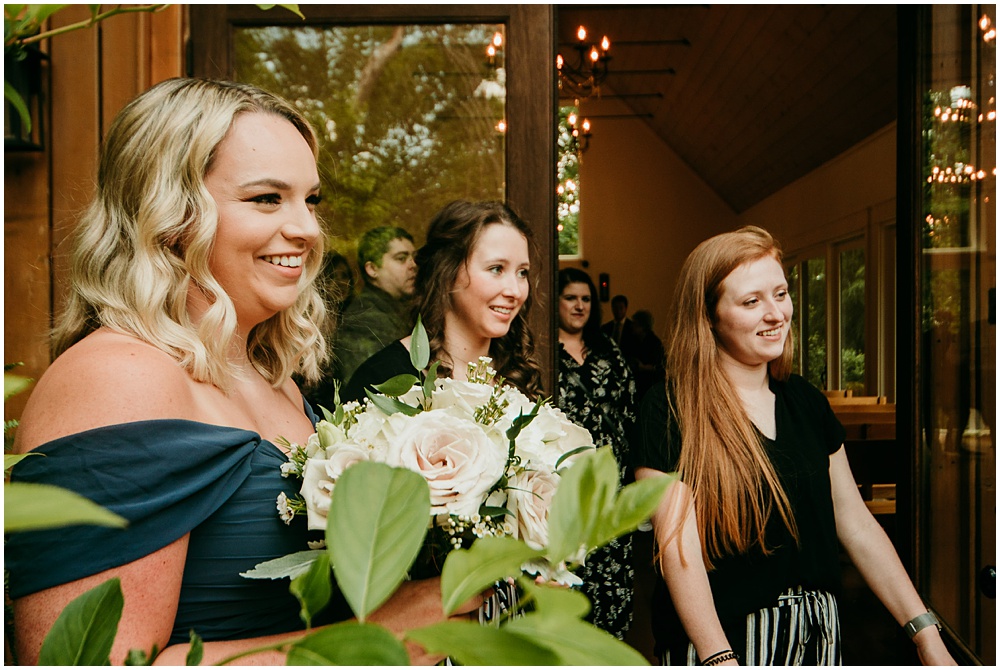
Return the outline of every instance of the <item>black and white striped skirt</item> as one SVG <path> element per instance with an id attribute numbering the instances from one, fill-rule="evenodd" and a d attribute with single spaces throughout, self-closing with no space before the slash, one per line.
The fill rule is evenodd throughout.
<path id="1" fill-rule="evenodd" d="M 797 586 L 785 591 L 779 598 L 776 606 L 762 609 L 746 617 L 746 646 L 744 650 L 736 649 L 741 665 L 842 665 L 839 617 L 835 596 L 825 591 L 809 591 Z M 699 665 L 693 645 L 689 643 L 684 663 L 676 664 Z M 662 660 L 664 665 L 673 665 L 668 651 Z"/>

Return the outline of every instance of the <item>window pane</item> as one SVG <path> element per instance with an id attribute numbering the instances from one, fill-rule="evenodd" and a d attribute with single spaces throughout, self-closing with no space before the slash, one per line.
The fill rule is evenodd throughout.
<path id="1" fill-rule="evenodd" d="M 236 79 L 258 85 L 290 100 L 310 119 L 319 134 L 324 203 L 320 213 L 333 232 L 329 246 L 352 260 L 356 254 L 356 240 L 369 228 L 393 224 L 409 230 L 419 247 L 432 215 L 453 198 L 504 200 L 504 160 L 505 74 L 502 49 L 490 59 L 486 50 L 498 33 L 503 42 L 503 25 L 409 25 L 405 26 L 275 26 L 238 28 L 235 32 L 234 67 Z"/>
<path id="2" fill-rule="evenodd" d="M 855 395 L 863 395 L 865 391 L 865 258 L 863 249 L 852 249 L 840 252 L 840 330 L 841 388 L 854 391 Z"/>
<path id="3" fill-rule="evenodd" d="M 806 367 L 805 378 L 819 388 L 824 390 L 827 385 L 827 363 L 826 264 L 823 258 L 806 260 L 803 278 L 803 294 L 805 301 L 802 312 L 804 316 L 803 331 L 804 352 L 803 357 Z"/>

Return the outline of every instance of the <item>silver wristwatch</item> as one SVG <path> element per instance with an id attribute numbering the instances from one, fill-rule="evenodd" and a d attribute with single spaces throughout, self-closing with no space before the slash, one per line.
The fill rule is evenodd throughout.
<path id="1" fill-rule="evenodd" d="M 928 611 L 915 617 L 906 623 L 903 627 L 909 638 L 911 639 L 919 632 L 925 628 L 932 625 L 936 626 L 940 632 L 941 626 L 939 619 L 932 612 Z"/>

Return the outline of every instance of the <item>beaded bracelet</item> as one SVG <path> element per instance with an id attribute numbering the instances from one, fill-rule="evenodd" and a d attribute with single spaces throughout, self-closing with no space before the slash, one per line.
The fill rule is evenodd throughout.
<path id="1" fill-rule="evenodd" d="M 701 664 L 703 666 L 715 666 L 730 660 L 737 660 L 737 655 L 731 649 L 727 649 L 714 654 L 705 659 Z"/>

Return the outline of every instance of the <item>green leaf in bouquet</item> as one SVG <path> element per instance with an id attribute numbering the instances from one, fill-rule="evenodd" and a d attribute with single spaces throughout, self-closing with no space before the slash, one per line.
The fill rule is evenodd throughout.
<path id="1" fill-rule="evenodd" d="M 32 452 L 21 454 L 4 454 L 4 470 L 5 472 L 9 470 L 15 465 L 26 457 L 35 456 L 45 457 L 42 453 Z"/>
<path id="2" fill-rule="evenodd" d="M 300 615 L 307 628 L 311 628 L 313 616 L 321 611 L 329 603 L 332 593 L 330 560 L 327 552 L 322 552 L 306 572 L 293 579 L 289 590 L 297 599 L 301 605 Z"/>
<path id="3" fill-rule="evenodd" d="M 543 551 L 533 549 L 524 543 L 511 537 L 484 537 L 476 540 L 469 549 L 456 549 L 449 553 L 442 570 L 441 581 L 442 605 L 446 614 L 451 614 L 460 606 L 471 598 L 483 592 L 498 580 L 521 574 L 521 565 L 528 561 L 543 556 Z"/>
<path id="4" fill-rule="evenodd" d="M 404 403 L 396 398 L 392 398 L 381 395 L 373 394 L 370 390 L 366 389 L 367 396 L 374 405 L 383 412 L 388 415 L 392 415 L 398 413 L 402 413 L 407 416 L 414 416 L 418 414 L 422 411 L 420 408 L 411 406 Z"/>
<path id="5" fill-rule="evenodd" d="M 204 652 L 204 646 L 202 638 L 193 630 L 189 630 L 189 649 L 185 659 L 185 666 L 200 666 L 202 661 Z"/>
<path id="6" fill-rule="evenodd" d="M 558 470 L 561 465 L 568 459 L 578 454 L 594 449 L 596 447 L 585 445 L 566 452 L 558 458 L 554 466 Z"/>
<path id="7" fill-rule="evenodd" d="M 522 665 L 549 666 L 558 664 L 560 658 L 545 646 L 537 643 L 529 636 L 509 633 L 507 627 L 497 628 L 483 626 L 475 622 L 449 621 L 407 632 L 405 638 L 421 645 L 430 654 L 445 654 L 463 666 L 504 665 Z"/>
<path id="8" fill-rule="evenodd" d="M 615 498 L 612 509 L 602 516 L 592 540 L 592 546 L 601 546 L 620 536 L 633 531 L 654 513 L 668 487 L 678 479 L 676 473 L 669 473 L 664 476 L 639 480 L 624 487 Z"/>
<path id="9" fill-rule="evenodd" d="M 582 546 L 593 548 L 591 540 L 596 534 L 597 525 L 601 523 L 601 515 L 611 509 L 618 483 L 618 467 L 610 447 L 603 447 L 582 455 L 561 475 L 560 482 L 549 511 L 549 541 L 547 558 L 554 563 L 565 561 L 576 555 Z"/>
<path id="10" fill-rule="evenodd" d="M 558 665 L 591 666 L 648 665 L 647 660 L 632 647 L 592 624 L 572 617 L 547 614 L 536 612 L 512 620 L 504 627 L 508 632 L 516 634 L 523 639 L 545 647 L 558 656 Z"/>
<path id="11" fill-rule="evenodd" d="M 151 666 L 159 652 L 158 645 L 154 644 L 149 654 L 145 650 L 133 648 L 129 650 L 124 661 L 124 665 L 129 666 Z"/>
<path id="12" fill-rule="evenodd" d="M 332 625 L 310 634 L 290 647 L 286 663 L 290 666 L 308 665 L 375 666 L 409 665 L 409 657 L 402 642 L 386 629 L 378 625 L 351 621 L 346 621 Z"/>
<path id="13" fill-rule="evenodd" d="M 411 363 L 416 370 L 425 370 L 429 364 L 430 358 L 430 346 L 428 336 L 424 327 L 421 321 L 420 315 L 418 315 L 411 335 L 410 346 L 410 357 Z"/>
<path id="14" fill-rule="evenodd" d="M 407 374 L 401 374 L 393 377 L 379 385 L 374 385 L 373 388 L 381 394 L 395 398 L 406 393 L 415 385 L 419 384 L 419 379 L 413 375 Z"/>
<path id="15" fill-rule="evenodd" d="M 518 581 L 520 588 L 526 594 L 521 603 L 528 601 L 534 602 L 533 610 L 548 616 L 559 616 L 582 619 L 591 611 L 591 605 L 586 595 L 576 590 L 545 584 L 539 584 L 522 576 Z"/>
<path id="16" fill-rule="evenodd" d="M 428 485 L 420 475 L 408 470 L 371 462 L 361 462 L 348 467 L 340 477 L 333 490 L 328 518 L 326 541 L 339 587 L 358 619 L 362 621 L 392 595 L 402 581 L 421 548 L 430 517 L 430 495 Z"/>
<path id="17" fill-rule="evenodd" d="M 484 505 L 479 508 L 480 516 L 498 517 L 503 516 L 512 516 L 512 511 L 504 507 L 488 506 Z"/>
<path id="18" fill-rule="evenodd" d="M 535 404 L 530 412 L 526 415 L 520 414 L 512 420 L 511 424 L 506 433 L 506 437 L 511 441 L 516 440 L 522 429 L 528 425 L 537 415 L 540 407 L 546 403 L 546 399 L 540 399 Z"/>
<path id="19" fill-rule="evenodd" d="M 434 361 L 431 365 L 427 373 L 423 382 L 423 394 L 425 399 L 429 400 L 432 398 L 438 374 L 438 369 L 440 365 L 440 361 Z"/>
<path id="20" fill-rule="evenodd" d="M 112 527 L 124 527 L 128 524 L 124 518 L 71 491 L 51 485 L 26 482 L 13 482 L 4 484 L 4 532 L 13 532 L 54 528 L 80 524 L 96 525 Z"/>
<path id="21" fill-rule="evenodd" d="M 82 594 L 69 603 L 61 613 L 44 639 L 38 658 L 38 665 L 110 665 L 109 658 L 124 604 L 119 578 L 113 578 Z"/>
<path id="22" fill-rule="evenodd" d="M 253 579 L 272 579 L 295 578 L 308 572 L 319 557 L 328 553 L 325 549 L 301 551 L 257 564 L 254 568 L 246 572 L 240 573 L 242 577 Z"/>

